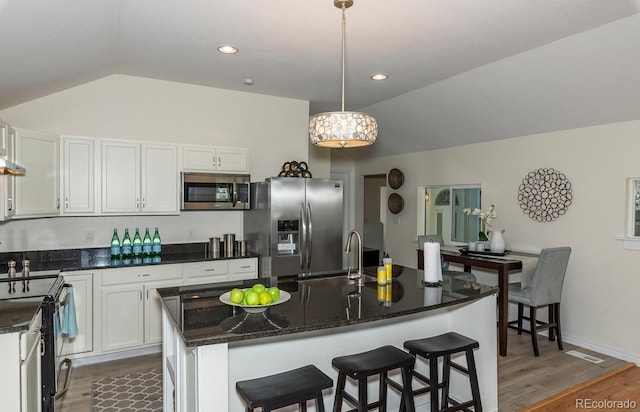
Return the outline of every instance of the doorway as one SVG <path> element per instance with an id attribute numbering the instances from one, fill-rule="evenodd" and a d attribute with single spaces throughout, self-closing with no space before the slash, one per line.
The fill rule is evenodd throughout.
<path id="1" fill-rule="evenodd" d="M 385 249 L 386 229 L 386 207 L 387 191 L 386 174 L 364 175 L 364 206 L 363 215 L 364 219 L 363 236 L 363 252 L 365 256 L 363 258 L 365 266 L 377 266 L 380 262 Z"/>

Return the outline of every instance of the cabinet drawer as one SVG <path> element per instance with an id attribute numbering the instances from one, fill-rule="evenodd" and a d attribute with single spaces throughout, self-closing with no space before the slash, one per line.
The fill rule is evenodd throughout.
<path id="1" fill-rule="evenodd" d="M 145 266 L 104 270 L 102 274 L 102 285 L 108 285 L 123 284 L 145 282 L 176 279 L 182 279 L 182 265 L 152 265 Z"/>
<path id="2" fill-rule="evenodd" d="M 224 276 L 226 277 L 228 269 L 227 261 L 222 260 L 218 261 L 196 262 L 187 264 L 187 276 L 189 279 L 206 277 L 213 276 Z"/>
<path id="3" fill-rule="evenodd" d="M 248 259 L 237 259 L 229 261 L 229 274 L 252 273 L 257 273 L 257 258 L 252 258 Z"/>

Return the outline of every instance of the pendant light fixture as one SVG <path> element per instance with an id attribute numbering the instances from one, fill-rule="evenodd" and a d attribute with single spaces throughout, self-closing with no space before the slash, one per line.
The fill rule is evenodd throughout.
<path id="1" fill-rule="evenodd" d="M 346 23 L 345 10 L 353 5 L 353 0 L 334 0 L 334 6 L 342 10 L 342 104 L 341 111 L 320 113 L 310 117 L 309 132 L 310 140 L 315 146 L 334 148 L 356 147 L 372 145 L 376 140 L 378 129 L 376 119 L 366 113 L 345 111 L 345 37 Z"/>

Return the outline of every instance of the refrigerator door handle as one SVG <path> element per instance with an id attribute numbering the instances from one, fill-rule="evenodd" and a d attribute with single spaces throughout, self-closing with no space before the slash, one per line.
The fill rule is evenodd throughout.
<path id="1" fill-rule="evenodd" d="M 311 262 L 312 256 L 312 250 L 313 228 L 312 222 L 311 205 L 307 202 L 307 229 L 308 227 L 307 234 L 307 244 L 306 259 L 307 261 L 306 266 L 306 270 L 309 270 Z"/>
<path id="2" fill-rule="evenodd" d="M 299 252 L 300 262 L 300 267 L 303 272 L 305 271 L 305 264 L 306 248 L 307 244 L 306 239 L 307 235 L 306 216 L 304 203 L 300 203 L 300 215 L 301 235 L 299 236 L 300 242 L 300 248 Z"/>

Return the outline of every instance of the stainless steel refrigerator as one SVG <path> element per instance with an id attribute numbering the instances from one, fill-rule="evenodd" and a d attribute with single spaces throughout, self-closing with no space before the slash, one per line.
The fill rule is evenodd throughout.
<path id="1" fill-rule="evenodd" d="M 338 272 L 342 271 L 343 241 L 343 184 L 341 180 L 284 177 L 274 177 L 261 182 L 251 183 L 251 209 L 244 211 L 244 236 L 249 251 L 260 254 L 259 277 L 275 277 L 295 275 L 305 276 Z"/>

